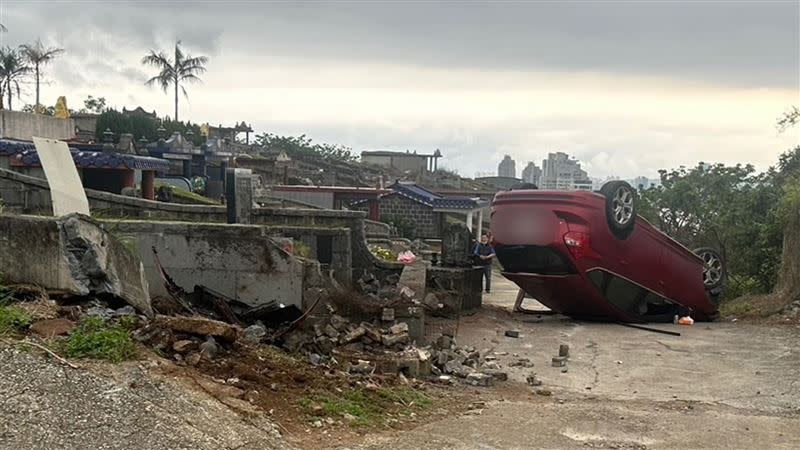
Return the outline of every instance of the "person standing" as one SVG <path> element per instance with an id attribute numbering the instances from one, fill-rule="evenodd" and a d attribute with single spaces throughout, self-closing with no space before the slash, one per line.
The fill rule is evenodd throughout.
<path id="1" fill-rule="evenodd" d="M 480 243 L 475 246 L 474 253 L 478 260 L 478 264 L 483 267 L 485 282 L 485 291 L 490 294 L 491 288 L 492 266 L 495 256 L 495 252 L 489 242 L 489 237 L 485 234 L 483 234 L 480 239 Z"/>

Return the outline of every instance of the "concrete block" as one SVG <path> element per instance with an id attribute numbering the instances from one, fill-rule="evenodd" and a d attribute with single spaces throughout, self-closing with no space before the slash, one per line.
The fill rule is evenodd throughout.
<path id="1" fill-rule="evenodd" d="M 470 384 L 476 386 L 483 386 L 485 387 L 492 386 L 495 379 L 492 375 L 482 373 L 474 372 L 466 375 L 466 381 Z"/>
<path id="2" fill-rule="evenodd" d="M 519 338 L 520 336 L 520 331 L 518 330 L 506 330 L 505 332 L 505 336 L 515 338 Z"/>
<path id="3" fill-rule="evenodd" d="M 79 296 L 109 294 L 123 300 L 148 317 L 153 316 L 143 262 L 125 247 L 120 240 L 106 232 L 101 225 L 88 217 L 74 214 L 57 218 L 49 217 L 0 215 L 0 268 L 7 283 L 31 284 Z"/>

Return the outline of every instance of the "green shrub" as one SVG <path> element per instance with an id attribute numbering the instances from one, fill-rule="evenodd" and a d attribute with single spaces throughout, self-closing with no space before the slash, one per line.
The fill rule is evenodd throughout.
<path id="1" fill-rule="evenodd" d="M 18 332 L 30 326 L 32 319 L 25 311 L 17 307 L 0 304 L 0 334 L 8 332 Z"/>
<path id="2" fill-rule="evenodd" d="M 114 363 L 133 358 L 137 352 L 129 331 L 122 326 L 108 322 L 98 317 L 85 317 L 79 325 L 68 337 L 63 344 L 63 352 L 70 357 L 103 359 Z"/>

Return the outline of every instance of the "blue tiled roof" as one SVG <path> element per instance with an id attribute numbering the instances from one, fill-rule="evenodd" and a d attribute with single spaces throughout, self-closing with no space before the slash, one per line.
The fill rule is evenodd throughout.
<path id="1" fill-rule="evenodd" d="M 165 172 L 169 170 L 169 161 L 162 159 L 135 155 L 92 151 L 81 151 L 73 147 L 69 148 L 77 168 L 108 168 L 117 169 L 122 168 L 144 170 L 152 170 Z M 41 166 L 39 156 L 32 142 L 0 139 L 0 156 L 7 156 L 14 157 L 18 161 L 27 166 Z"/>
<path id="2" fill-rule="evenodd" d="M 432 207 L 436 209 L 474 209 L 488 206 L 489 202 L 477 199 L 466 197 L 444 197 L 428 190 L 414 183 L 398 181 L 388 187 L 398 194 Z"/>

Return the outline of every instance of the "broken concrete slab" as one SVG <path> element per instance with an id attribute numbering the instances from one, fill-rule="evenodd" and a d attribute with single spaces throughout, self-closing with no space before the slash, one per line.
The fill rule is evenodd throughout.
<path id="1" fill-rule="evenodd" d="M 201 317 L 193 317 L 179 316 L 171 317 L 158 315 L 155 320 L 156 326 L 160 326 L 176 332 L 205 336 L 215 337 L 229 342 L 233 342 L 239 337 L 241 332 L 239 328 L 224 322 L 214 320 Z"/>
<path id="2" fill-rule="evenodd" d="M 506 330 L 505 332 L 505 336 L 515 338 L 519 338 L 520 336 L 520 331 L 518 330 Z"/>
<path id="3" fill-rule="evenodd" d="M 498 369 L 486 369 L 481 369 L 481 374 L 488 375 L 492 377 L 497 381 L 508 381 L 508 373 Z"/>
<path id="4" fill-rule="evenodd" d="M 409 342 L 409 336 L 407 332 L 402 332 L 397 334 L 383 335 L 382 340 L 383 344 L 390 347 L 397 344 L 403 344 Z"/>
<path id="5" fill-rule="evenodd" d="M 398 324 L 403 324 L 407 326 L 407 330 L 411 340 L 418 343 L 423 343 L 425 332 L 425 314 L 423 308 L 418 307 L 397 308 L 395 312 Z"/>
<path id="6" fill-rule="evenodd" d="M 418 260 L 417 262 L 404 266 L 398 284 L 401 290 L 401 295 L 403 295 L 403 287 L 407 288 L 411 291 L 410 294 L 405 294 L 412 298 L 419 300 L 424 299 L 426 292 L 426 280 L 428 263 L 422 260 Z"/>
<path id="7" fill-rule="evenodd" d="M 0 215 L 0 263 L 5 281 L 9 283 L 30 284 L 76 296 L 108 294 L 121 299 L 146 316 L 152 317 L 153 313 L 144 268 L 140 259 L 126 248 L 120 240 L 110 234 L 97 222 L 86 216 L 73 214 L 57 218 L 13 215 Z"/>
<path id="8" fill-rule="evenodd" d="M 345 334 L 341 339 L 341 344 L 348 344 L 355 341 L 359 339 L 366 334 L 366 329 L 360 325 L 353 330 Z"/>
<path id="9" fill-rule="evenodd" d="M 368 374 L 373 372 L 374 368 L 369 361 L 363 360 L 358 360 L 357 364 L 350 365 L 349 371 L 350 373 L 359 374 Z"/>
<path id="10" fill-rule="evenodd" d="M 409 331 L 409 327 L 407 323 L 399 323 L 394 325 L 389 328 L 389 332 L 393 334 L 407 333 Z"/>
<path id="11" fill-rule="evenodd" d="M 536 373 L 531 373 L 526 377 L 526 381 L 528 385 L 532 386 L 537 387 L 542 385 L 542 381 L 538 378 Z"/>
<path id="12" fill-rule="evenodd" d="M 305 266 L 300 259 L 287 252 L 278 244 L 278 240 L 267 235 L 267 231 L 263 226 L 132 220 L 106 222 L 132 244 L 144 265 L 151 297 L 169 295 L 153 255 L 153 248 L 157 250 L 161 265 L 179 287 L 187 291 L 198 285 L 206 286 L 225 297 L 235 299 L 251 307 L 259 307 L 271 302 L 303 308 Z"/>
<path id="13" fill-rule="evenodd" d="M 476 386 L 482 386 L 487 387 L 492 385 L 495 379 L 492 375 L 482 373 L 474 372 L 466 375 L 466 381 L 470 384 Z"/>

